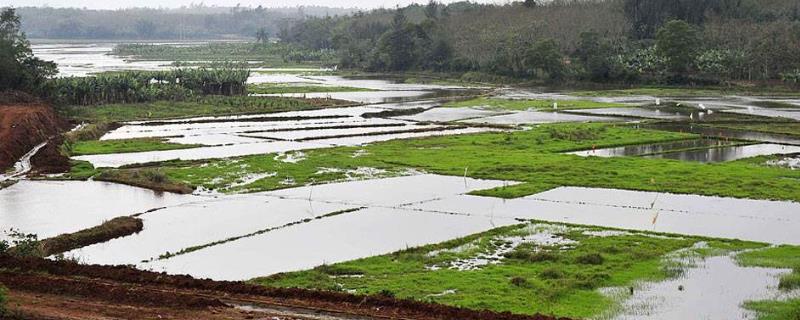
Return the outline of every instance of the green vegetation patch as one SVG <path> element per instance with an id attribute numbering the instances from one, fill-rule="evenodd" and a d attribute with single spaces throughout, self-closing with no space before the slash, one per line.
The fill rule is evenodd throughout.
<path id="1" fill-rule="evenodd" d="M 444 107 L 481 107 L 493 109 L 512 110 L 545 109 L 551 110 L 556 102 L 559 109 L 563 109 L 567 110 L 574 109 L 592 109 L 603 108 L 630 107 L 630 105 L 615 103 L 598 102 L 589 100 L 547 100 L 543 99 L 523 100 L 516 100 L 481 97 L 470 100 L 450 102 L 444 105 Z"/>
<path id="2" fill-rule="evenodd" d="M 304 85 L 297 85 L 277 83 L 278 84 L 268 83 L 264 83 L 262 84 L 252 84 L 248 86 L 248 92 L 254 94 L 277 94 L 300 93 L 316 93 L 339 92 L 352 92 L 375 91 L 377 90 L 365 88 L 338 86 Z"/>
<path id="3" fill-rule="evenodd" d="M 313 100 L 276 97 L 218 96 L 205 96 L 187 101 L 159 101 L 146 103 L 128 104 L 111 104 L 96 106 L 74 106 L 66 107 L 61 111 L 67 117 L 78 121 L 97 122 L 144 120 L 161 119 L 244 114 L 269 113 L 317 109 L 337 105 L 338 101 L 325 99 Z"/>
<path id="4" fill-rule="evenodd" d="M 784 245 L 746 252 L 737 255 L 737 262 L 744 266 L 779 268 L 785 268 L 794 269 L 791 273 L 781 276 L 779 284 L 779 288 L 783 290 L 795 290 L 800 289 L 800 247 Z M 800 299 L 794 299 L 785 300 L 767 300 L 746 302 L 745 307 L 758 312 L 758 320 L 800 319 Z"/>
<path id="5" fill-rule="evenodd" d="M 70 154 L 76 156 L 85 155 L 123 153 L 151 151 L 173 150 L 180 149 L 194 148 L 202 146 L 198 144 L 187 144 L 169 143 L 166 139 L 158 138 L 138 138 L 136 139 L 106 140 L 84 140 L 75 142 L 70 145 Z"/>
<path id="6" fill-rule="evenodd" d="M 800 299 L 792 299 L 785 301 L 776 301 L 772 300 L 748 302 L 744 304 L 745 308 L 752 310 L 756 312 L 759 320 L 793 320 L 800 319 Z"/>
<path id="7" fill-rule="evenodd" d="M 509 198 L 525 196 L 560 186 L 577 186 L 637 190 L 761 199 L 791 200 L 800 201 L 800 172 L 763 166 L 741 161 L 708 164 L 676 160 L 629 157 L 604 158 L 569 155 L 563 152 L 636 144 L 654 143 L 698 138 L 691 134 L 641 129 L 620 125 L 598 124 L 556 124 L 538 126 L 530 130 L 499 133 L 487 133 L 388 141 L 361 147 L 341 147 L 304 151 L 304 161 L 288 162 L 276 160 L 276 154 L 196 162 L 165 163 L 160 166 L 171 179 L 195 186 L 203 186 L 214 189 L 234 185 L 243 175 L 276 173 L 276 174 L 236 188 L 253 192 L 271 190 L 312 183 L 323 183 L 347 178 L 347 172 L 365 168 L 385 170 L 391 173 L 399 173 L 410 168 L 432 173 L 461 176 L 465 174 L 472 178 L 518 181 L 522 184 L 475 192 L 481 195 Z"/>
<path id="8" fill-rule="evenodd" d="M 410 298 L 470 308 L 529 314 L 540 313 L 579 318 L 585 318 L 600 314 L 614 305 L 615 301 L 599 292 L 597 288 L 627 286 L 637 281 L 663 279 L 671 275 L 662 260 L 669 253 L 688 248 L 702 239 L 689 237 L 655 237 L 646 233 L 616 231 L 600 236 L 606 229 L 539 223 L 527 223 L 505 227 L 443 243 L 296 272 L 255 279 L 251 282 L 268 286 L 350 291 L 359 294 L 375 294 L 386 291 L 400 298 Z M 731 248 L 749 247 L 750 243 L 734 241 L 721 241 Z M 545 244 L 533 240 L 537 234 L 552 241 Z"/>

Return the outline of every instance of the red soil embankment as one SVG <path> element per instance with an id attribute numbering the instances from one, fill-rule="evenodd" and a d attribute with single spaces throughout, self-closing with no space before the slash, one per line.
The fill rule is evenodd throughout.
<path id="1" fill-rule="evenodd" d="M 21 157 L 37 145 L 53 137 L 58 136 L 61 131 L 67 127 L 67 123 L 59 118 L 50 106 L 31 98 L 18 95 L 14 95 L 7 93 L 0 93 L 0 172 L 9 169 Z M 50 149 L 57 150 L 57 146 Z"/>

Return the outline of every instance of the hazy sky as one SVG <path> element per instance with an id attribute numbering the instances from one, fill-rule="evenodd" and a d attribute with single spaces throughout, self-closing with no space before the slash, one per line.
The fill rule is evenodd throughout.
<path id="1" fill-rule="evenodd" d="M 389 8 L 399 5 L 403 6 L 413 3 L 427 3 L 427 0 L 209 0 L 203 1 L 193 0 L 2 0 L 0 6 L 10 5 L 15 7 L 30 6 L 75 7 L 84 7 L 94 9 L 113 9 L 135 7 L 178 7 L 201 2 L 209 6 L 213 5 L 222 6 L 234 6 L 238 4 L 245 6 L 284 7 L 291 7 L 299 5 L 314 5 L 334 7 L 345 7 L 372 8 L 385 7 Z M 504 3 L 510 0 L 473 0 L 473 2 L 483 2 Z M 459 0 L 438 0 L 445 3 L 454 2 Z"/>

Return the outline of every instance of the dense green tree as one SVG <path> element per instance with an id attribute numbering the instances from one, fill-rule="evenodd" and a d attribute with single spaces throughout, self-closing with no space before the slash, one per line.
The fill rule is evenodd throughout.
<path id="1" fill-rule="evenodd" d="M 13 8 L 6 8 L 0 14 L 0 91 L 11 89 L 32 92 L 39 90 L 46 79 L 56 74 L 57 71 L 55 63 L 44 61 L 33 56 L 29 43 L 24 34 L 20 29 L 20 20 Z"/>
<path id="2" fill-rule="evenodd" d="M 524 0 L 523 4 L 524 6 L 529 8 L 533 8 L 537 6 L 537 4 L 536 0 Z"/>
<path id="3" fill-rule="evenodd" d="M 380 67 L 386 68 L 387 70 L 396 71 L 408 70 L 413 66 L 414 60 L 414 39 L 409 31 L 408 21 L 406 16 L 402 10 L 397 10 L 393 18 L 391 28 L 381 37 L 379 45 L 379 54 L 382 62 Z"/>
<path id="4" fill-rule="evenodd" d="M 576 62 L 579 62 L 585 73 L 587 78 L 593 81 L 601 81 L 616 80 L 626 75 L 618 59 L 616 59 L 617 54 L 613 45 L 609 40 L 601 37 L 598 33 L 592 32 L 585 32 L 580 35 L 581 39 L 576 49 L 575 54 Z"/>
<path id="5" fill-rule="evenodd" d="M 538 75 L 539 71 L 546 73 L 549 78 L 554 80 L 559 79 L 563 76 L 564 71 L 563 58 L 562 54 L 557 42 L 552 39 L 544 39 L 536 42 L 531 48 L 526 51 L 524 59 L 524 64 L 531 74 Z"/>
<path id="6" fill-rule="evenodd" d="M 260 44 L 267 44 L 269 40 L 269 35 L 266 29 L 267 28 L 262 27 L 257 30 L 257 31 L 255 35 L 256 39 L 256 42 Z"/>
<path id="7" fill-rule="evenodd" d="M 697 32 L 695 28 L 684 21 L 680 20 L 674 20 L 665 24 L 658 32 L 656 38 L 656 47 L 657 53 L 665 59 L 668 71 L 680 73 L 685 72 L 689 70 L 700 48 L 700 40 Z"/>

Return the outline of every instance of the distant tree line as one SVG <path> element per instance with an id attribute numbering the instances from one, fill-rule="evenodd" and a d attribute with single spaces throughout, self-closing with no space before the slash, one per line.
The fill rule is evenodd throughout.
<path id="1" fill-rule="evenodd" d="M 353 10 L 318 7 L 281 8 L 245 7 L 210 7 L 199 5 L 177 9 L 157 9 L 139 8 L 116 10 L 91 10 L 72 8 L 26 7 L 16 9 L 22 19 L 22 28 L 30 38 L 45 39 L 107 39 L 140 40 L 213 39 L 267 37 L 275 37 L 282 27 L 310 17 L 328 15 L 339 15 L 349 13 Z"/>
<path id="2" fill-rule="evenodd" d="M 336 17 L 311 17 L 280 29 L 279 35 L 283 41 L 315 49 L 332 49 L 336 51 L 340 66 L 375 71 L 397 71 L 422 70 L 489 74 L 512 78 L 557 80 L 570 79 L 603 82 L 643 82 L 708 84 L 737 80 L 783 80 L 796 83 L 800 73 L 800 0 L 570 0 L 536 1 L 529 0 L 502 5 L 491 5 L 460 2 L 446 5 L 435 2 L 395 9 L 382 9 Z"/>

